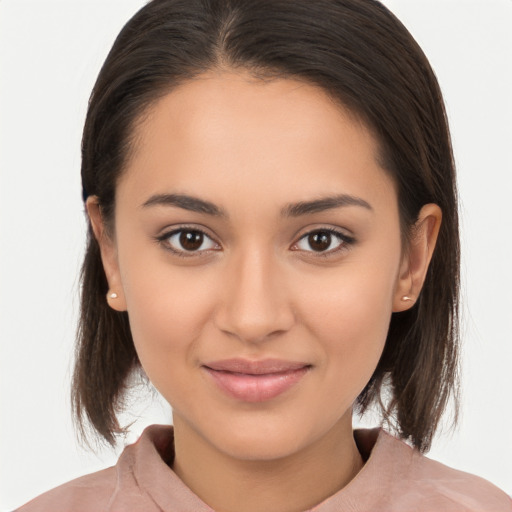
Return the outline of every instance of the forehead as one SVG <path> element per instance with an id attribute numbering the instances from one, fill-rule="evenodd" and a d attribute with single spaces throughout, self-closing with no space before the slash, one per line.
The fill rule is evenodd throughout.
<path id="1" fill-rule="evenodd" d="M 342 124 L 350 124 L 352 134 L 368 132 L 366 126 L 352 113 L 343 107 L 318 86 L 294 79 L 257 79 L 247 73 L 223 72 L 211 71 L 179 86 L 148 109 L 136 129 L 137 139 L 144 144 L 164 133 L 169 136 L 201 140 L 205 149 L 208 144 L 214 147 L 220 143 L 234 146 L 241 141 L 267 144 L 273 140 L 278 144 L 285 139 L 297 142 L 329 142 L 338 136 Z M 346 129 L 343 134 L 345 138 L 351 134 Z M 342 146 L 344 140 L 338 140 Z M 333 132 L 333 127 L 339 128 Z"/>
<path id="2" fill-rule="evenodd" d="M 329 192 L 361 194 L 365 188 L 373 188 L 370 194 L 381 191 L 389 195 L 391 180 L 377 164 L 378 144 L 366 126 L 318 87 L 301 81 L 288 79 L 261 80 L 242 73 L 210 72 L 180 86 L 165 96 L 152 106 L 136 127 L 134 149 L 119 186 L 146 195 L 176 190 L 209 196 L 247 189 L 254 194 L 261 192 L 267 196 L 272 189 L 277 195 L 285 193 L 299 200 L 307 193 L 312 196 Z"/>

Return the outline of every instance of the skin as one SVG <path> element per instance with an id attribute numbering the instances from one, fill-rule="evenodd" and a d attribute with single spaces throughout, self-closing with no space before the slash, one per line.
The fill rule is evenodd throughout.
<path id="1" fill-rule="evenodd" d="M 425 205 L 421 211 L 410 247 L 402 248 L 396 191 L 392 179 L 378 164 L 378 144 L 368 129 L 315 86 L 288 79 L 261 82 L 243 73 L 212 71 L 166 95 L 148 111 L 136 128 L 136 145 L 117 187 L 114 233 L 107 236 L 96 198 L 88 199 L 88 210 L 101 251 L 109 286 L 119 297 L 107 300 L 114 309 L 128 312 L 137 353 L 149 379 L 173 407 L 176 457 L 173 469 L 200 498 L 217 511 L 296 511 L 308 509 L 344 487 L 359 471 L 363 464 L 352 434 L 352 404 L 373 373 L 383 349 L 392 312 L 400 312 L 412 306 L 421 289 L 442 219 L 437 205 Z M 202 368 L 205 362 L 235 357 L 255 360 L 274 358 L 307 363 L 311 368 L 297 384 L 272 400 L 254 403 L 239 401 L 219 390 Z M 351 204 L 293 217 L 281 214 L 287 205 L 346 193 L 370 205 Z M 184 194 L 212 202 L 226 214 L 218 217 L 167 204 L 144 205 L 150 198 L 163 194 Z M 183 226 L 207 233 L 199 250 L 180 257 L 169 249 L 184 251 L 177 235 L 172 238 L 162 236 Z M 327 250 L 314 251 L 307 234 L 320 229 L 335 229 L 351 242 L 332 235 Z"/>

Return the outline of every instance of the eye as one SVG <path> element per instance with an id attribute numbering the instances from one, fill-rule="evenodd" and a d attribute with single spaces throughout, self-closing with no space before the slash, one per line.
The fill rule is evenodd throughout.
<path id="1" fill-rule="evenodd" d="M 181 228 L 161 235 L 158 239 L 168 249 L 181 256 L 192 256 L 196 254 L 211 250 L 219 250 L 219 245 L 203 231 L 196 229 Z"/>
<path id="2" fill-rule="evenodd" d="M 354 239 L 334 229 L 319 229 L 305 234 L 291 249 L 323 254 L 331 254 L 343 249 L 354 242 Z"/>

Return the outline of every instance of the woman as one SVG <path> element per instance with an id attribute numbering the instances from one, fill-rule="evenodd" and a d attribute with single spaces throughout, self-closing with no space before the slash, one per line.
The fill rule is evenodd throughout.
<path id="1" fill-rule="evenodd" d="M 83 274 L 81 331 L 74 381 L 74 409 L 82 425 L 87 421 L 110 443 L 122 429 L 116 418 L 129 377 L 140 368 L 173 407 L 174 428 L 152 427 L 122 455 L 117 468 L 85 477 L 46 494 L 20 510 L 45 510 L 58 506 L 74 510 L 307 510 L 508 510 L 511 504 L 506 495 L 483 480 L 446 468 L 419 455 L 428 449 L 447 400 L 456 393 L 458 286 L 458 229 L 454 169 L 441 95 L 427 61 L 404 27 L 377 2 L 333 2 L 201 2 L 151 1 L 122 31 L 104 65 L 93 92 L 83 138 L 82 181 L 90 228 Z M 352 408 L 362 411 L 379 402 L 388 427 L 415 449 L 381 431 L 352 432 Z"/>

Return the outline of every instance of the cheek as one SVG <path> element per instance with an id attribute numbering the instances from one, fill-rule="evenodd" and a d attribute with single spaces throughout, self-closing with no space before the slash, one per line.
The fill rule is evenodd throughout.
<path id="1" fill-rule="evenodd" d="M 213 286 L 206 279 L 191 275 L 199 269 L 173 267 L 165 261 L 144 261 L 144 256 L 133 255 L 122 262 L 123 284 L 132 335 L 139 360 L 150 381 L 166 396 L 166 390 L 181 374 L 189 363 L 193 364 L 194 348 L 211 314 L 214 292 Z"/>
<path id="2" fill-rule="evenodd" d="M 302 293 L 302 309 L 306 326 L 316 339 L 321 340 L 322 346 L 329 370 L 326 375 L 333 381 L 333 389 L 351 389 L 353 395 L 357 396 L 367 383 L 374 371 L 384 348 L 392 312 L 393 294 L 395 282 L 393 277 L 396 273 L 396 263 L 394 259 L 383 260 L 377 265 L 368 265 L 363 262 L 348 262 L 334 273 L 325 276 L 320 284 L 319 279 L 309 284 L 302 279 L 302 290 L 309 289 L 309 293 Z"/>

